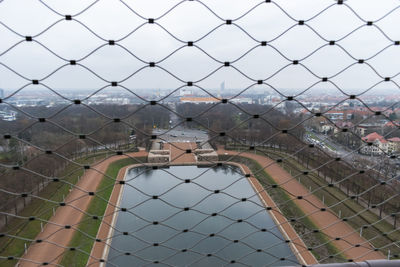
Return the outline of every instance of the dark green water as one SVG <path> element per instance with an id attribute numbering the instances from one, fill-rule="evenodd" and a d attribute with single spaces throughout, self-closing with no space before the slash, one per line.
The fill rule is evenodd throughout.
<path id="1" fill-rule="evenodd" d="M 267 266 L 285 266 L 297 264 L 297 260 L 267 212 L 261 207 L 261 203 L 248 181 L 239 174 L 239 169 L 235 167 L 201 168 L 194 166 L 174 166 L 168 169 L 154 170 L 140 168 L 132 169 L 126 177 L 127 185 L 124 189 L 120 207 L 128 208 L 128 212 L 119 212 L 110 251 L 107 262 L 107 266 L 139 266 L 146 265 L 167 266 L 221 266 L 230 264 L 235 261 L 232 265 Z M 175 177 L 183 179 L 191 179 L 191 183 L 185 183 Z M 159 199 L 151 199 L 152 195 L 158 195 Z M 190 207 L 190 211 L 184 211 L 184 207 Z M 259 230 L 263 228 L 268 229 L 265 233 Z M 217 195 L 214 190 L 222 190 Z M 240 198 L 248 198 L 243 203 Z M 217 216 L 209 216 L 215 212 Z M 244 222 L 237 222 L 240 218 Z M 152 246 L 155 242 L 159 246 Z M 129 235 L 122 234 L 127 231 Z M 184 229 L 190 229 L 183 233 Z M 127 251 L 130 255 L 124 255 Z M 262 249 L 261 253 L 256 251 Z"/>

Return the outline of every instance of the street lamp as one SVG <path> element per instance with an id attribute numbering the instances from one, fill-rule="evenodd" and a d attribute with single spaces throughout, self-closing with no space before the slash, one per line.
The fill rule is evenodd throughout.
<path id="1" fill-rule="evenodd" d="M 208 117 L 206 117 L 207 121 L 208 131 L 210 128 L 210 126 Z"/>

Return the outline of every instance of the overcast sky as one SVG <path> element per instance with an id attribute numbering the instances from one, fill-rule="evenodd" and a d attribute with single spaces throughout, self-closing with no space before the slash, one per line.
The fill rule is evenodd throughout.
<path id="1" fill-rule="evenodd" d="M 204 0 L 200 3 L 195 1 L 155 0 L 140 0 L 133 1 L 99 0 L 86 11 L 79 13 L 95 1 L 77 0 L 42 0 L 5 0 L 0 3 L 0 62 L 29 79 L 42 79 L 66 63 L 35 42 L 22 42 L 5 53 L 7 49 L 24 39 L 7 29 L 4 25 L 23 36 L 31 36 L 56 54 L 68 60 L 84 59 L 78 62 L 109 81 L 120 81 L 146 65 L 119 46 L 104 46 L 106 40 L 122 40 L 117 43 L 145 62 L 160 61 L 184 44 L 173 38 L 166 30 L 182 41 L 194 41 L 205 37 L 194 44 L 221 62 L 236 60 L 253 48 L 248 54 L 233 64 L 246 75 L 257 80 L 267 78 L 290 63 L 285 57 L 291 60 L 302 59 L 321 47 L 317 52 L 300 62 L 320 77 L 330 77 L 354 63 L 353 59 L 337 46 L 324 46 L 327 42 L 317 35 L 310 27 L 327 40 L 341 39 L 357 28 L 362 27 L 337 43 L 356 59 L 368 59 L 389 45 L 385 51 L 367 61 L 382 77 L 392 77 L 400 72 L 400 46 L 392 46 L 394 40 L 400 40 L 400 2 L 396 0 L 351 0 L 345 1 L 362 19 L 374 22 L 394 9 L 391 14 L 375 23 L 387 35 L 385 36 L 375 26 L 367 27 L 346 5 L 334 5 L 318 16 L 314 16 L 336 2 L 325 0 L 278 0 L 273 3 L 263 3 L 259 0 Z M 222 65 L 195 47 L 185 47 L 158 64 L 184 81 L 198 81 Z M 55 89 L 69 88 L 73 89 L 86 88 L 95 90 L 107 84 L 80 66 L 66 66 L 42 82 Z M 366 64 L 356 64 L 330 80 L 349 93 L 359 93 L 382 80 Z M 277 88 L 289 88 L 299 92 L 320 80 L 300 65 L 291 65 L 265 82 Z M 129 88 L 177 88 L 183 84 L 160 68 L 146 68 L 122 83 Z M 205 88 L 218 88 L 223 80 L 226 88 L 245 88 L 254 83 L 232 68 L 223 68 L 197 84 Z M 13 89 L 23 86 L 27 82 L 0 65 L 0 88 Z M 257 41 L 269 41 L 270 46 L 263 47 L 235 25 L 223 25 L 206 36 L 213 29 L 223 22 L 203 5 L 207 6 L 223 19 L 231 19 Z M 48 9 L 43 2 L 60 14 L 79 14 L 70 21 L 63 20 L 51 26 L 63 17 Z M 379 85 L 371 91 L 378 93 L 385 88 L 398 88 L 390 82 Z M 146 24 L 130 35 L 130 33 L 146 21 L 139 16 L 146 18 L 156 18 L 156 24 Z M 319 83 L 311 91 L 335 87 L 328 83 Z M 305 26 L 298 25 L 290 16 L 296 20 L 305 20 Z M 178 3 L 179 5 L 163 17 L 158 18 Z M 393 79 L 400 85 L 400 75 Z M 136 15 L 128 6 L 141 16 Z M 240 17 L 254 7 L 252 11 Z"/>

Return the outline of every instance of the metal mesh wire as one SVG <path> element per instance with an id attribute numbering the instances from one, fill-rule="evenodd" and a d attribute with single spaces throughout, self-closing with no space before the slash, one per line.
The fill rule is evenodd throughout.
<path id="1" fill-rule="evenodd" d="M 36 1 L 32 11 L 21 5 L 17 10 L 27 17 L 24 28 L 0 18 L 1 35 L 7 40 L 0 49 L 0 86 L 7 90 L 0 100 L 2 114 L 0 164 L 1 229 L 0 265 L 59 265 L 63 266 L 102 265 L 255 265 L 257 256 L 264 261 L 262 265 L 305 265 L 317 263 L 356 261 L 384 258 L 398 259 L 400 234 L 397 221 L 399 214 L 398 149 L 397 91 L 399 74 L 397 65 L 400 37 L 393 29 L 400 7 L 394 0 L 379 15 L 377 1 L 366 7 L 372 16 L 355 1 L 319 1 L 306 17 L 298 17 L 296 10 L 310 6 L 301 0 L 295 8 L 287 1 L 249 1 L 234 14 L 227 12 L 230 3 L 218 4 L 211 1 L 170 1 L 162 12 L 146 12 L 130 1 L 114 1 L 118 11 L 104 9 L 103 0 L 97 0 L 68 12 L 47 1 Z M 164 93 L 149 91 L 158 79 L 168 81 Z M 127 19 L 111 35 L 104 34 L 104 28 L 113 31 L 113 20 L 121 16 Z M 223 177 L 222 173 L 235 177 L 223 184 L 208 181 L 203 177 Z M 212 232 L 200 226 L 224 221 L 223 227 Z M 11 1 L 0 1 L 3 14 L 13 11 Z M 21 59 L 20 48 L 32 49 L 33 58 Z M 39 30 L 28 32 L 30 15 L 35 18 Z M 185 213 L 195 219 L 189 227 L 180 221 Z M 167 179 L 148 187 L 144 186 L 149 176 L 154 180 Z M 381 132 L 367 139 L 368 126 Z M 198 94 L 200 98 L 178 95 L 186 90 Z M 272 224 L 258 223 L 257 218 L 272 217 Z M 236 90 L 224 89 L 221 79 L 230 82 Z M 252 30 L 251 22 L 266 28 L 258 32 Z M 190 20 L 199 12 L 200 27 Z M 174 165 L 185 167 L 188 173 L 176 172 Z M 181 29 L 189 29 L 191 39 L 185 39 Z M 151 40 L 145 48 L 135 45 L 146 39 Z M 196 242 L 177 242 L 185 235 Z M 69 90 L 73 83 L 86 90 Z M 248 211 L 246 216 L 232 212 L 240 209 Z M 141 242 L 141 246 L 132 249 L 128 243 Z M 84 16 L 92 12 L 98 20 L 91 20 Z M 254 55 L 255 51 L 264 51 L 262 56 Z M 390 90 L 393 99 L 384 98 Z M 187 167 L 199 163 L 203 168 Z M 252 94 L 258 97 L 245 103 Z M 213 24 L 205 22 L 204 13 Z M 136 168 L 125 172 L 133 163 Z M 115 94 L 113 99 L 106 98 L 108 94 Z M 138 198 L 129 202 L 130 195 Z"/>

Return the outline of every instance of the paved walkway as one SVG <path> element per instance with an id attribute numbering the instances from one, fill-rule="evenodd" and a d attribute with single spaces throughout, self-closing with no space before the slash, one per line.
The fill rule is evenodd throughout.
<path id="1" fill-rule="evenodd" d="M 192 142 L 183 142 L 181 143 L 176 143 L 166 144 L 164 149 L 170 149 L 170 155 L 171 163 L 195 163 L 196 159 L 194 153 L 193 154 L 194 151 L 197 147 L 196 143 Z M 191 150 L 192 153 L 186 153 L 187 150 Z"/>
<path id="2" fill-rule="evenodd" d="M 65 225 L 77 226 L 83 217 L 83 211 L 87 210 L 90 202 L 95 196 L 89 196 L 87 192 L 95 192 L 101 181 L 109 165 L 113 162 L 120 159 L 126 158 L 126 156 L 114 156 L 95 165 L 83 175 L 78 183 L 65 200 L 68 205 L 57 208 L 55 215 L 49 221 L 52 223 L 47 223 L 42 231 L 36 238 L 36 240 L 43 240 L 43 242 L 30 244 L 26 254 L 24 254 L 19 262 L 19 266 L 39 266 L 46 262 L 50 266 L 55 265 L 60 261 L 65 250 L 64 247 L 67 247 L 71 240 L 75 231 L 74 227 L 70 229 L 65 229 Z M 132 157 L 142 157 L 147 156 L 147 152 L 142 151 L 128 155 Z"/>
<path id="3" fill-rule="evenodd" d="M 373 247 L 363 238 L 349 225 L 345 222 L 341 221 L 337 216 L 330 212 L 326 211 L 324 212 L 319 209 L 324 208 L 328 209 L 316 196 L 310 195 L 308 190 L 287 172 L 272 160 L 266 157 L 250 153 L 240 153 L 240 156 L 249 158 L 255 160 L 263 167 L 268 166 L 264 170 L 274 179 L 276 183 L 281 185 L 281 187 L 294 196 L 307 196 L 302 199 L 292 198 L 295 203 L 320 230 L 327 235 L 333 238 L 339 237 L 342 240 L 334 240 L 330 242 L 337 247 L 348 259 L 352 259 L 355 261 L 361 261 L 377 259 L 385 259 L 385 257 L 382 253 L 374 251 Z M 223 149 L 219 149 L 218 154 L 238 155 L 240 152 L 232 151 L 228 151 Z M 358 247 L 354 247 L 357 245 L 362 245 Z"/>

